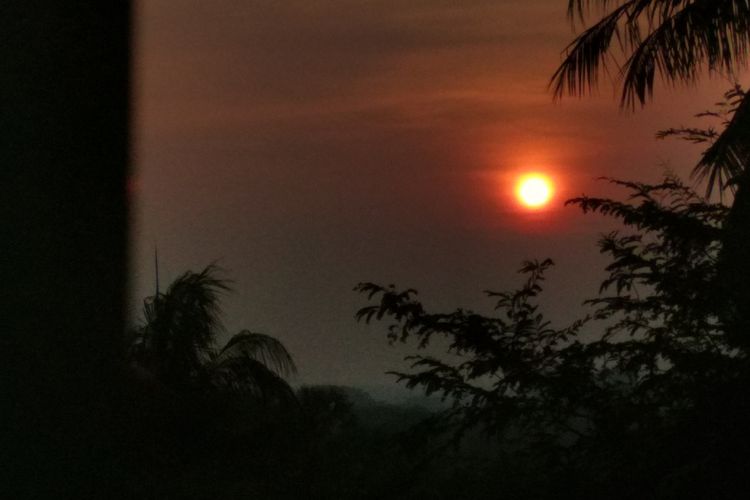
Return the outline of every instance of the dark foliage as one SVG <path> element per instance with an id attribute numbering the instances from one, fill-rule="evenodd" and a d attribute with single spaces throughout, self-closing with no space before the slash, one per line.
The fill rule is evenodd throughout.
<path id="1" fill-rule="evenodd" d="M 299 435 L 301 416 L 294 392 L 284 378 L 297 372 L 293 360 L 282 344 L 276 338 L 245 330 L 231 337 L 225 345 L 218 347 L 217 337 L 224 332 L 221 320 L 220 298 L 230 290 L 228 281 L 219 277 L 220 270 L 212 265 L 197 273 L 186 272 L 175 280 L 166 291 L 145 299 L 142 324 L 134 331 L 127 358 L 129 364 L 127 385 L 130 400 L 122 418 L 130 423 L 125 432 L 130 438 L 125 465 L 130 468 L 133 485 L 139 484 L 143 490 L 134 489 L 133 495 L 153 494 L 184 498 L 203 498 L 215 494 L 208 486 L 220 482 L 228 495 L 253 495 L 276 486 L 272 475 L 244 478 L 235 468 L 254 465 L 257 471 L 263 471 L 263 464 L 256 464 L 272 446 L 293 447 Z"/>
<path id="2" fill-rule="evenodd" d="M 750 4 L 744 0 L 626 0 L 615 2 L 604 0 L 569 0 L 569 15 L 584 20 L 591 7 L 598 5 L 604 17 L 587 29 L 568 46 L 563 63 L 553 76 L 551 84 L 557 97 L 565 93 L 580 95 L 595 86 L 601 68 L 611 61 L 616 67 L 623 85 L 621 104 L 627 106 L 643 105 L 652 93 L 656 75 L 669 83 L 692 83 L 698 80 L 702 70 L 734 76 L 747 67 L 750 44 Z M 750 314 L 750 201 L 747 167 L 750 162 L 750 96 L 737 88 L 726 97 L 732 103 L 723 131 L 719 134 L 692 129 L 678 129 L 677 133 L 690 140 L 711 142 L 694 171 L 709 180 L 708 192 L 715 186 L 721 191 L 730 187 L 734 195 L 731 211 L 725 222 L 717 273 L 720 285 L 716 289 L 724 305 L 719 312 L 734 342 L 749 348 Z M 617 48 L 616 39 L 625 61 L 616 62 Z"/>
<path id="3" fill-rule="evenodd" d="M 622 82 L 621 104 L 629 106 L 644 104 L 653 91 L 654 80 L 657 75 L 669 82 L 691 83 L 697 80 L 703 68 L 713 73 L 734 74 L 746 67 L 750 41 L 750 4 L 743 0 L 625 0 L 613 2 L 608 0 L 569 0 L 569 17 L 583 21 L 594 5 L 602 11 L 602 17 L 587 28 L 566 48 L 563 62 L 552 78 L 552 86 L 557 97 L 565 93 L 582 95 L 596 85 L 599 73 L 604 70 Z"/>
<path id="4" fill-rule="evenodd" d="M 747 353 L 734 341 L 721 319 L 722 304 L 716 277 L 727 207 L 705 201 L 676 179 L 669 178 L 659 185 L 612 181 L 631 192 L 627 201 L 582 197 L 567 203 L 620 220 L 624 228 L 606 235 L 599 242 L 600 250 L 612 258 L 598 296 L 590 301 L 591 317 L 557 329 L 542 316 L 535 302 L 551 260 L 526 262 L 520 270 L 528 279 L 518 291 L 486 294 L 497 301 L 498 314 L 491 317 L 460 309 L 449 313 L 429 313 L 416 298 L 416 291 L 365 283 L 356 288 L 376 301 L 357 313 L 359 321 L 391 320 L 388 335 L 390 342 L 415 340 L 419 349 L 427 347 L 436 335 L 447 339 L 451 356 L 411 355 L 412 371 L 394 373 L 409 386 L 440 394 L 454 403 L 441 417 L 459 437 L 474 427 L 499 438 L 505 449 L 531 454 L 531 463 L 545 463 L 549 474 L 539 480 L 554 485 L 558 472 L 575 483 L 569 485 L 575 497 L 639 497 L 670 498 L 696 487 L 713 488 L 715 497 L 728 497 L 742 482 L 738 464 L 747 465 L 748 443 L 737 424 L 748 416 L 748 398 L 732 391 L 747 382 Z"/>
<path id="5" fill-rule="evenodd" d="M 199 273 L 186 272 L 172 283 L 166 292 L 147 298 L 144 302 L 143 323 L 137 331 L 131 349 L 132 360 L 153 374 L 158 381 L 177 391 L 210 390 L 233 394 L 239 398 L 250 398 L 265 403 L 272 401 L 294 402 L 294 395 L 283 378 L 296 373 L 296 367 L 290 355 L 278 340 L 269 336 L 244 330 L 233 336 L 221 349 L 216 346 L 216 338 L 222 331 L 220 301 L 222 295 L 230 290 L 228 281 L 216 277 L 220 270 L 212 264 Z"/>
<path id="6" fill-rule="evenodd" d="M 357 315 L 357 319 L 367 321 L 392 317 L 396 322 L 389 329 L 389 340 L 405 341 L 414 336 L 420 348 L 426 347 L 434 335 L 446 336 L 450 344 L 448 351 L 460 358 L 459 362 L 451 363 L 426 355 L 408 356 L 416 373 L 395 373 L 410 388 L 421 386 L 428 395 L 437 392 L 455 403 L 446 416 L 461 422 L 462 427 L 467 429 L 480 424 L 491 432 L 499 431 L 511 422 L 519 422 L 520 417 L 543 418 L 547 426 L 567 426 L 569 422 L 553 414 L 538 414 L 541 393 L 552 397 L 559 392 L 556 388 L 565 379 L 576 379 L 575 370 L 587 371 L 586 367 L 578 367 L 574 370 L 564 363 L 560 352 L 571 352 L 581 347 L 574 337 L 582 325 L 579 321 L 564 330 L 554 330 L 543 318 L 533 300 L 541 290 L 544 270 L 553 264 L 549 259 L 542 262 L 527 262 L 522 270 L 530 275 L 525 285 L 520 291 L 509 293 L 486 292 L 489 296 L 497 298 L 498 317 L 485 317 L 470 311 L 460 310 L 444 314 L 429 314 L 415 298 L 416 291 L 397 292 L 393 287 L 383 287 L 370 283 L 360 284 L 356 289 L 372 298 L 378 297 L 378 304 L 362 308 Z"/>
<path id="7" fill-rule="evenodd" d="M 720 198 L 728 188 L 734 195 L 750 154 L 745 138 L 750 137 L 750 101 L 745 99 L 746 93 L 738 84 L 724 94 L 723 100 L 716 104 L 716 109 L 700 113 L 695 117 L 720 119 L 721 132 L 712 127 L 707 128 L 683 127 L 665 129 L 657 133 L 657 138 L 676 137 L 695 144 L 707 144 L 699 162 L 694 168 L 692 174 L 695 179 L 706 184 L 706 194 L 708 198 L 716 187 Z"/>

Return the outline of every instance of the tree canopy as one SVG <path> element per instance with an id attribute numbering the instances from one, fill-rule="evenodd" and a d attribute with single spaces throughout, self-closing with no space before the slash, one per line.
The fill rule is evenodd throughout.
<path id="1" fill-rule="evenodd" d="M 284 378 L 296 373 L 296 366 L 291 356 L 281 342 L 271 336 L 244 330 L 232 336 L 224 346 L 218 347 L 217 336 L 224 332 L 221 317 L 220 298 L 231 289 L 228 281 L 219 277 L 220 269 L 213 264 L 197 273 L 188 271 L 177 278 L 164 293 L 158 293 L 144 300 L 142 325 L 137 329 L 131 349 L 131 356 L 134 361 L 151 372 L 158 380 L 177 390 L 207 389 L 229 392 L 263 401 L 278 399 L 293 401 L 295 396 Z"/>
<path id="2" fill-rule="evenodd" d="M 607 72 L 622 84 L 621 103 L 626 106 L 643 105 L 652 94 L 656 75 L 669 82 L 692 83 L 698 79 L 702 70 L 729 75 L 736 75 L 740 69 L 746 68 L 750 44 L 750 3 L 744 0 L 568 0 L 568 13 L 571 20 L 585 23 L 592 10 L 598 9 L 602 16 L 589 26 L 567 46 L 563 62 L 553 76 L 551 85 L 557 97 L 564 94 L 583 95 L 596 85 L 600 72 Z"/>
<path id="3" fill-rule="evenodd" d="M 706 201 L 675 177 L 655 185 L 611 180 L 630 193 L 625 201 L 586 197 L 568 201 L 583 210 L 615 218 L 623 227 L 600 238 L 599 249 L 611 258 L 598 295 L 587 302 L 592 309 L 588 316 L 569 325 L 556 326 L 547 321 L 536 303 L 551 260 L 525 262 L 519 271 L 527 278 L 518 291 L 485 293 L 496 302 L 496 315 L 488 316 L 462 309 L 448 312 L 429 312 L 417 298 L 417 292 L 363 282 L 356 288 L 372 301 L 356 314 L 361 322 L 387 321 L 390 342 L 416 342 L 417 353 L 409 356 L 412 370 L 393 372 L 406 386 L 437 393 L 453 403 L 441 418 L 459 437 L 475 427 L 508 442 L 547 449 L 547 456 L 574 468 L 597 466 L 599 486 L 608 491 L 618 483 L 618 473 L 634 473 L 642 490 L 657 487 L 675 491 L 672 479 L 693 469 L 699 471 L 696 477 L 712 482 L 727 459 L 727 436 L 736 436 L 734 425 L 747 415 L 747 399 L 727 390 L 742 385 L 747 376 L 747 351 L 733 337 L 717 312 L 716 276 L 723 227 L 730 211 L 725 205 Z M 423 353 L 436 336 L 447 339 L 450 357 Z M 675 453 L 683 446 L 682 455 L 662 464 L 664 453 Z M 736 482 L 736 469 L 722 471 Z M 688 447 L 682 440 L 689 434 L 692 441 Z M 595 457 L 609 455 L 605 462 Z M 747 450 L 746 443 L 734 445 Z"/>

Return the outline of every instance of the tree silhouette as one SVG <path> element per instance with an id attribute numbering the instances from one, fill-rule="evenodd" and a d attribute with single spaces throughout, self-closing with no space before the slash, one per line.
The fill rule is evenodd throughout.
<path id="1" fill-rule="evenodd" d="M 551 260 L 525 263 L 521 271 L 529 275 L 526 283 L 520 290 L 509 293 L 486 292 L 489 296 L 498 298 L 496 308 L 502 311 L 497 317 L 487 317 L 461 309 L 448 313 L 430 313 L 415 299 L 416 291 L 412 289 L 400 292 L 393 287 L 384 287 L 371 283 L 362 283 L 355 289 L 376 299 L 378 303 L 359 309 L 357 320 L 368 322 L 390 317 L 397 321 L 390 327 L 388 336 L 391 342 L 408 340 L 412 336 L 416 337 L 420 348 L 426 348 L 434 336 L 446 336 L 449 342 L 449 353 L 457 355 L 461 362 L 452 363 L 427 355 L 414 355 L 407 358 L 417 371 L 413 373 L 394 372 L 410 388 L 422 386 L 427 394 L 438 393 L 453 400 L 453 409 L 444 416 L 457 423 L 462 431 L 480 425 L 490 432 L 501 431 L 505 424 L 523 419 L 533 423 L 552 415 L 538 413 L 539 393 L 552 394 L 559 379 L 572 376 L 559 348 L 577 349 L 575 337 L 581 325 L 580 321 L 562 330 L 552 329 L 533 302 L 540 290 L 544 271 L 553 264 Z M 568 424 L 562 421 L 545 423 L 555 426 Z"/>
<path id="2" fill-rule="evenodd" d="M 611 181 L 631 192 L 626 201 L 584 197 L 568 201 L 585 211 L 612 216 L 624 225 L 624 229 L 604 236 L 599 243 L 600 250 L 612 258 L 598 296 L 587 302 L 594 308 L 591 316 L 562 328 L 552 327 L 535 304 L 551 260 L 525 263 L 521 270 L 528 278 L 519 291 L 486 293 L 496 300 L 497 315 L 487 316 L 463 309 L 445 313 L 428 312 L 416 298 L 416 291 L 365 283 L 356 288 L 375 302 L 357 312 L 359 321 L 390 320 L 388 336 L 391 342 L 415 339 L 419 349 L 426 348 L 436 336 L 447 338 L 451 356 L 411 355 L 412 371 L 394 373 L 409 386 L 440 394 L 454 403 L 440 418 L 460 437 L 474 426 L 511 444 L 534 447 L 566 470 L 578 472 L 595 491 L 592 497 L 638 497 L 659 489 L 658 497 L 667 497 L 684 487 L 722 483 L 736 487 L 741 476 L 737 464 L 747 465 L 748 442 L 738 434 L 739 423 L 748 416 L 748 399 L 733 390 L 743 385 L 747 375 L 747 351 L 737 346 L 717 312 L 716 280 L 723 230 L 729 211 L 726 206 L 707 202 L 678 180 L 670 177 L 658 185 Z"/>
<path id="3" fill-rule="evenodd" d="M 656 75 L 670 83 L 691 83 L 697 81 L 702 70 L 733 75 L 747 66 L 750 49 L 750 3 L 743 0 L 624 0 L 616 2 L 605 0 L 569 0 L 568 15 L 583 21 L 593 5 L 598 5 L 603 13 L 601 18 L 585 30 L 567 47 L 564 60 L 553 76 L 551 85 L 557 98 L 564 94 L 582 95 L 597 84 L 599 73 L 614 63 L 615 71 L 622 81 L 621 105 L 628 106 L 643 105 L 652 94 Z M 746 346 L 750 345 L 750 210 L 750 179 L 747 172 L 750 157 L 750 96 L 738 89 L 730 97 L 734 102 L 723 131 L 710 138 L 712 143 L 696 166 L 694 173 L 709 180 L 708 191 L 715 185 L 720 191 L 729 187 L 734 193 L 734 201 L 725 225 L 717 277 L 720 286 L 714 289 L 723 296 L 718 310 L 736 342 Z M 625 61 L 617 62 L 615 56 L 618 46 Z"/>
<path id="4" fill-rule="evenodd" d="M 178 391 L 203 390 L 215 390 L 233 393 L 263 402 L 278 401 L 294 401 L 294 394 L 284 378 L 297 372 L 291 356 L 281 342 L 270 336 L 245 330 L 235 335 L 220 349 L 216 344 L 216 337 L 224 330 L 221 321 L 220 297 L 230 290 L 228 281 L 217 277 L 219 269 L 211 264 L 199 273 L 187 272 L 176 279 L 165 292 L 149 297 L 144 301 L 142 325 L 138 328 L 131 349 L 132 359 L 152 373 L 156 378 L 167 386 Z"/>
<path id="5" fill-rule="evenodd" d="M 750 4 L 743 0 L 622 0 L 614 2 L 607 0 L 568 0 L 568 13 L 572 20 L 579 19 L 583 22 L 593 5 L 599 5 L 604 15 L 567 46 L 564 61 L 553 76 L 552 85 L 557 96 L 568 93 L 580 96 L 596 85 L 600 70 L 615 73 L 622 81 L 621 104 L 629 106 L 645 103 L 652 94 L 656 75 L 670 82 L 692 83 L 698 79 L 701 70 L 705 68 L 714 73 L 736 74 L 739 69 L 746 67 L 750 43 Z M 611 53 L 619 48 L 624 61 L 618 62 Z"/>

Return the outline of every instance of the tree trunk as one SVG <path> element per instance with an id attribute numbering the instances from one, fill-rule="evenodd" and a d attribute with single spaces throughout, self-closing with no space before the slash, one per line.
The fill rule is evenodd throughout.
<path id="1" fill-rule="evenodd" d="M 718 273 L 720 316 L 727 329 L 728 338 L 737 346 L 750 353 L 750 179 L 746 172 L 740 176 L 732 206 L 725 224 L 721 251 L 719 256 Z"/>

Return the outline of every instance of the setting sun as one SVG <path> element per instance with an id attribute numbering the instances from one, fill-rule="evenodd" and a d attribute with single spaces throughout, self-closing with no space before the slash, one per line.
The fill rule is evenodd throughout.
<path id="1" fill-rule="evenodd" d="M 540 208 L 547 204 L 551 198 L 553 191 L 553 186 L 551 181 L 547 176 L 540 174 L 527 174 L 520 178 L 516 186 L 516 193 L 519 200 L 522 204 L 530 208 Z"/>

